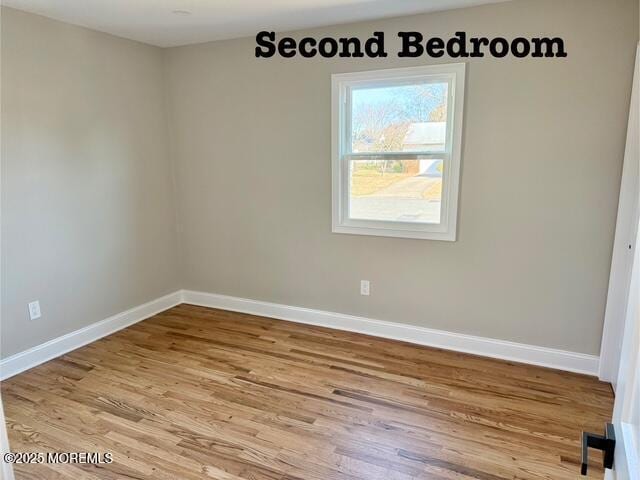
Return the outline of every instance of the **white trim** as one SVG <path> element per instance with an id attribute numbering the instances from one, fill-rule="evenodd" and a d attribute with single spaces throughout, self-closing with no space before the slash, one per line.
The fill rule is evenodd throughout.
<path id="1" fill-rule="evenodd" d="M 456 240 L 462 137 L 466 63 L 453 63 L 338 74 L 332 75 L 332 232 L 339 233 L 451 241 Z M 367 86 L 384 85 L 394 82 L 424 81 L 429 80 L 448 83 L 448 107 L 446 149 L 440 155 L 445 164 L 443 179 L 443 195 L 441 205 L 441 223 L 435 224 L 354 219 L 349 217 L 349 162 L 344 160 L 344 155 L 351 153 L 351 139 L 346 138 L 350 120 L 349 91 L 352 86 Z M 409 155 L 422 154 L 433 155 L 437 152 L 405 152 Z M 400 152 L 378 154 L 397 156 Z"/>
<path id="2" fill-rule="evenodd" d="M 625 457 L 627 461 L 626 469 L 630 476 L 628 480 L 640 480 L 640 438 L 638 435 L 638 426 L 629 423 L 621 422 L 620 425 L 620 430 L 622 434 L 617 436 L 622 438 L 621 447 L 625 449 Z M 619 443 L 616 443 L 616 447 L 618 447 Z"/>
<path id="3" fill-rule="evenodd" d="M 182 291 L 177 291 L 126 311 L 100 321 L 9 357 L 0 361 L 0 379 L 4 380 L 24 371 L 90 343 L 182 303 Z"/>
<path id="4" fill-rule="evenodd" d="M 185 290 L 172 293 L 14 355 L 0 361 L 0 379 L 3 380 L 90 343 L 182 303 L 251 314 L 340 330 L 360 333 L 422 345 L 546 367 L 597 376 L 599 360 L 598 356 L 457 333 L 319 310 L 209 293 Z"/>
<path id="5" fill-rule="evenodd" d="M 599 357 L 592 355 L 475 336 L 349 315 L 325 311 L 266 302 L 216 294 L 184 290 L 183 295 L 183 302 L 190 304 L 252 314 L 301 323 L 354 332 L 450 350 L 547 367 L 595 376 L 598 372 Z"/>
<path id="6" fill-rule="evenodd" d="M 601 380 L 610 382 L 615 390 L 617 385 L 620 357 L 623 341 L 622 337 L 628 302 L 635 243 L 640 212 L 640 158 L 638 133 L 640 126 L 640 119 L 637 107 L 640 84 L 638 65 L 636 65 L 632 87 L 628 125 L 621 181 L 612 259 L 601 345 L 601 359 L 599 376 Z M 636 54 L 636 63 L 640 63 L 640 45 Z"/>
<path id="7" fill-rule="evenodd" d="M 616 429 L 616 460 L 614 460 L 614 468 L 605 470 L 605 480 L 640 480 L 640 437 L 637 432 L 637 426 L 628 423 L 620 422 L 617 426 L 614 422 Z M 622 469 L 617 468 L 617 458 L 624 458 L 626 462 Z M 617 449 L 623 449 L 622 453 Z M 618 470 L 624 470 L 622 473 Z"/>

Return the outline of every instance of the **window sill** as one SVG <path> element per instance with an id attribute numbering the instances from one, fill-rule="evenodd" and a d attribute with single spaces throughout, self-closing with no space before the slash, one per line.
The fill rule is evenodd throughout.
<path id="1" fill-rule="evenodd" d="M 456 242 L 456 233 L 451 231 L 447 232 L 440 232 L 413 230 L 408 230 L 362 227 L 357 227 L 338 225 L 334 225 L 332 229 L 332 233 L 374 236 L 402 238 L 413 239 L 445 241 Z"/>

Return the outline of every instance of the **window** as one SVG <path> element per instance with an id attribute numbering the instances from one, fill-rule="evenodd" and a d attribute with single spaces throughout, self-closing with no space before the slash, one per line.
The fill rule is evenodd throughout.
<path id="1" fill-rule="evenodd" d="M 456 229 L 465 70 L 465 64 L 450 64 L 332 75 L 333 179 L 333 232 L 344 233 L 455 241 Z"/>

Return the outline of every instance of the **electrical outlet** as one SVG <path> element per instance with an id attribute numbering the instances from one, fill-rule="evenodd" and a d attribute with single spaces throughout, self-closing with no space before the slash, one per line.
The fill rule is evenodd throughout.
<path id="1" fill-rule="evenodd" d="M 35 320 L 41 317 L 41 311 L 39 301 L 35 300 L 37 301 L 30 302 L 28 305 L 29 312 L 30 318 L 31 320 Z"/>
<path id="2" fill-rule="evenodd" d="M 360 294 L 364 296 L 369 296 L 370 294 L 370 282 L 367 280 L 361 280 L 360 287 Z"/>

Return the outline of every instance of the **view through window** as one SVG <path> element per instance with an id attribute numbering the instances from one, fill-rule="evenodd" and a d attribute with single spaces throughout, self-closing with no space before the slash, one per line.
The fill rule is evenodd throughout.
<path id="1" fill-rule="evenodd" d="M 455 221 L 456 217 L 464 76 L 464 64 L 456 64 L 333 75 L 334 99 L 334 135 L 338 140 L 334 156 L 334 231 L 342 233 L 357 233 L 451 240 L 455 238 Z"/>
<path id="2" fill-rule="evenodd" d="M 352 153 L 413 152 L 445 152 L 448 83 L 425 83 L 423 84 L 353 89 L 351 99 L 351 149 Z M 439 158 L 415 159 L 398 157 L 385 160 L 353 160 L 350 164 L 350 182 L 349 217 L 354 218 L 374 220 L 440 223 L 444 162 Z"/>

